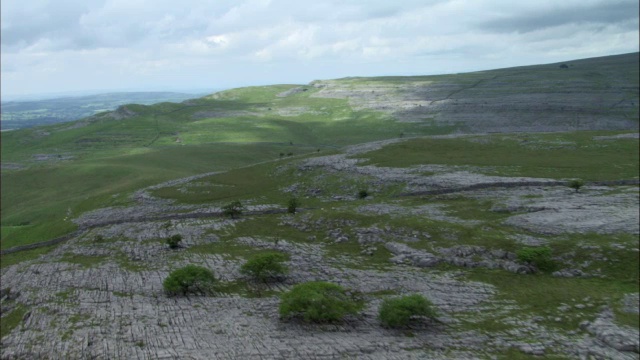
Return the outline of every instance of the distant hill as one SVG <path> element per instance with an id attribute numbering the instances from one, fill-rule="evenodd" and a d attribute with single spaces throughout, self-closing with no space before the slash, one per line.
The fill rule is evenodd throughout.
<path id="1" fill-rule="evenodd" d="M 318 91 L 312 96 L 319 97 L 348 99 L 351 106 L 357 109 L 369 109 L 387 113 L 398 121 L 410 123 L 430 121 L 434 124 L 456 126 L 460 132 L 536 132 L 549 131 L 637 129 L 639 112 L 639 53 L 618 55 L 570 61 L 558 63 L 510 68 L 461 74 L 432 76 L 356 78 L 316 81 L 311 84 Z"/>
<path id="2" fill-rule="evenodd" d="M 198 96 L 197 94 L 192 94 L 172 92 L 117 92 L 84 96 L 68 97 L 61 97 L 48 99 L 25 101 L 15 101 L 1 102 L 1 125 L 3 130 L 23 128 L 75 120 L 90 116 L 100 112 L 114 110 L 120 105 L 133 103 L 150 105 L 161 102 L 178 102 Z"/>

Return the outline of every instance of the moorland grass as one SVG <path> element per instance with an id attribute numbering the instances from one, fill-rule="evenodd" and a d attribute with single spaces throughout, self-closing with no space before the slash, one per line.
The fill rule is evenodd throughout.
<path id="1" fill-rule="evenodd" d="M 279 148 L 266 144 L 206 144 L 197 146 L 183 146 L 155 148 L 131 154 L 77 161 L 2 173 L 2 247 L 5 248 L 47 240 L 74 230 L 77 226 L 69 220 L 84 212 L 102 207 L 124 205 L 130 203 L 129 195 L 135 190 L 164 181 L 210 171 L 224 170 L 241 165 L 278 158 Z"/>
<path id="2" fill-rule="evenodd" d="M 18 305 L 10 312 L 2 317 L 2 321 L 0 321 L 0 339 L 7 335 L 15 328 L 19 326 L 28 310 L 28 308 L 22 305 Z"/>
<path id="3" fill-rule="evenodd" d="M 25 261 L 32 260 L 39 258 L 40 256 L 48 253 L 55 249 L 55 246 L 48 246 L 35 249 L 17 252 L 8 254 L 0 255 L 0 268 L 5 268 Z"/>
<path id="4" fill-rule="evenodd" d="M 638 286 L 609 278 L 605 279 L 593 278 L 557 278 L 547 274 L 529 275 L 525 276 L 500 270 L 475 269 L 468 273 L 468 279 L 493 284 L 498 290 L 498 298 L 516 301 L 520 308 L 517 315 L 542 316 L 546 318 L 545 325 L 568 330 L 576 330 L 582 320 L 593 320 L 603 305 L 614 306 L 620 302 L 624 293 L 638 292 Z M 557 308 L 567 303 L 571 308 L 570 312 L 560 313 Z M 591 304 L 591 306 L 580 310 L 572 306 L 578 304 Z M 552 319 L 560 315 L 565 317 L 564 321 L 559 322 Z"/>
<path id="5" fill-rule="evenodd" d="M 613 135 L 618 133 L 601 131 L 569 132 L 567 133 L 491 135 L 480 137 L 467 137 L 439 139 L 430 138 L 414 139 L 386 146 L 382 149 L 359 155 L 359 158 L 368 159 L 367 164 L 389 167 L 404 167 L 427 164 L 464 165 L 488 167 L 479 171 L 492 175 L 536 177 L 561 179 L 572 178 L 580 178 L 588 181 L 628 179 L 639 178 L 640 162 L 638 139 L 619 139 L 615 141 L 594 141 L 593 136 Z"/>

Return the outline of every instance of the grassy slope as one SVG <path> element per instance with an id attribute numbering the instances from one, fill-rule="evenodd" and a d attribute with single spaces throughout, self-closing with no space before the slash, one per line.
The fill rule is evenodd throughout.
<path id="1" fill-rule="evenodd" d="M 600 180 L 632 179 L 639 177 L 639 168 L 638 139 L 604 140 L 593 141 L 593 136 L 614 135 L 613 132 L 578 132 L 572 133 L 500 135 L 441 139 L 417 139 L 388 146 L 381 150 L 368 153 L 360 157 L 368 159 L 367 164 L 389 167 L 404 167 L 422 164 L 465 165 L 487 167 L 485 173 L 509 176 L 537 177 L 562 179 L 567 178 L 580 178 L 591 181 Z"/>
<path id="2" fill-rule="evenodd" d="M 68 219 L 95 208 L 125 204 L 129 195 L 139 188 L 167 180 L 209 171 L 224 170 L 266 160 L 278 159 L 280 153 L 298 154 L 355 143 L 386 138 L 404 131 L 415 133 L 442 133 L 443 129 L 396 123 L 381 114 L 354 111 L 345 100 L 310 98 L 307 92 L 284 98 L 275 96 L 294 85 L 278 85 L 230 90 L 211 97 L 193 100 L 188 105 L 167 103 L 152 106 L 126 105 L 127 110 L 135 112 L 136 116 L 117 120 L 106 116 L 90 118 L 87 126 L 72 128 L 65 124 L 9 132 L 2 135 L 2 163 L 16 162 L 29 167 L 19 170 L 2 171 L 2 248 L 46 240 L 70 231 L 75 227 Z M 58 154 L 74 156 L 70 161 L 33 161 L 35 154 Z"/>

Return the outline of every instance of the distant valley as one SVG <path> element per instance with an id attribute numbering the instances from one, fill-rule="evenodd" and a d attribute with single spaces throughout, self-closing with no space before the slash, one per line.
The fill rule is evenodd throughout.
<path id="1" fill-rule="evenodd" d="M 97 113 L 114 110 L 120 105 L 133 103 L 149 105 L 162 102 L 180 102 L 198 96 L 197 94 L 170 92 L 117 92 L 83 96 L 65 97 L 25 101 L 3 101 L 0 107 L 0 123 L 3 131 L 71 121 L 94 115 Z"/>

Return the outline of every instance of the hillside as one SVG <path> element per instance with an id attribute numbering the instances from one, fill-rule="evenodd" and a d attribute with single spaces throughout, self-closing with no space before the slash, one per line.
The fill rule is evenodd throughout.
<path id="1" fill-rule="evenodd" d="M 351 106 L 358 109 L 371 109 L 384 112 L 401 122 L 422 122 L 432 119 L 436 125 L 455 125 L 460 132 L 520 132 L 638 129 L 638 106 L 639 58 L 638 53 L 572 61 L 554 64 L 512 68 L 464 74 L 402 78 L 351 78 L 311 83 L 320 90 L 313 96 L 331 98 L 348 98 Z"/>
<path id="2" fill-rule="evenodd" d="M 369 358 L 373 359 L 454 358 L 638 358 L 638 268 L 640 149 L 638 135 L 638 53 L 553 64 L 452 75 L 399 78 L 355 78 L 315 81 L 307 85 L 279 85 L 233 89 L 176 104 L 128 105 L 75 122 L 2 133 L 2 347 L 1 358 Z M 279 318 L 279 299 L 296 284 L 318 280 L 340 284 L 365 304 L 362 312 L 340 323 L 314 324 Z M 415 293 L 430 299 L 438 313 L 435 319 L 415 318 L 409 326 L 398 329 L 383 327 L 376 316 L 384 300 Z M 188 264 L 206 266 L 218 278 L 214 293 L 172 297 L 163 291 L 163 282 L 170 272 Z M 253 256 L 275 251 L 284 255 L 289 272 L 281 281 L 253 282 L 239 269 Z M 243 212 L 235 217 L 225 215 L 224 208 L 236 200 L 243 204 Z M 165 239 L 181 235 L 181 245 L 171 250 Z M 293 198 L 300 203 L 295 213 L 286 211 Z M 548 254 L 544 261 L 525 256 L 537 252 Z M 567 187 L 575 179 L 583 186 Z"/>

